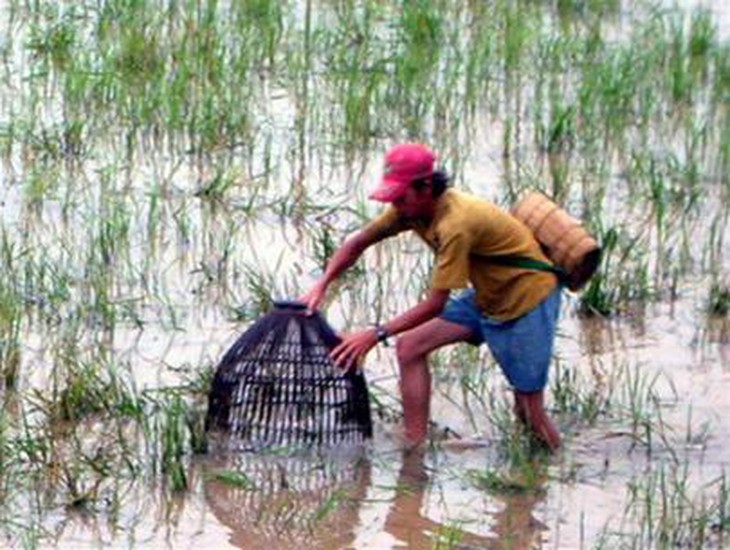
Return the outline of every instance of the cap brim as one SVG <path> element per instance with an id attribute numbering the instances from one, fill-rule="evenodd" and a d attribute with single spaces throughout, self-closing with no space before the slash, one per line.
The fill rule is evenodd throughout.
<path id="1" fill-rule="evenodd" d="M 405 182 L 394 180 L 383 179 L 381 183 L 369 196 L 370 199 L 382 202 L 393 202 L 402 196 L 405 192 L 410 182 Z"/>

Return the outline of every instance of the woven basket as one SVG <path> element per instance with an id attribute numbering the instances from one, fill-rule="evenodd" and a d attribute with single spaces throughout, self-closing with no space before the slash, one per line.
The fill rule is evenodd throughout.
<path id="1" fill-rule="evenodd" d="M 275 446 L 326 446 L 342 443 L 357 443 L 372 436 L 372 427 L 367 386 L 362 372 L 344 372 L 335 366 L 328 355 L 340 339 L 318 313 L 308 314 L 303 305 L 295 302 L 278 302 L 275 308 L 243 333 L 225 355 L 217 368 L 211 387 L 206 427 L 237 436 L 241 448 L 254 450 Z"/>
<path id="2" fill-rule="evenodd" d="M 516 204 L 511 213 L 531 230 L 551 261 L 564 270 L 567 275 L 566 282 L 569 289 L 576 291 L 583 287 L 597 269 L 601 258 L 601 250 L 597 242 L 581 223 L 552 201 L 539 192 L 532 192 Z"/>

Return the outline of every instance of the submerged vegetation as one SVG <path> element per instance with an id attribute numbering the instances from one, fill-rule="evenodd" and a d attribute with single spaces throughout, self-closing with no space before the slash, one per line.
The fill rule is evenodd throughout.
<path id="1" fill-rule="evenodd" d="M 577 299 L 578 314 L 622 318 L 652 304 L 676 300 L 700 288 L 706 317 L 727 319 L 730 300 L 726 276 L 730 173 L 730 47 L 706 8 L 686 13 L 637 1 L 629 9 L 614 0 L 535 2 L 528 0 L 494 0 L 486 2 L 173 1 L 27 2 L 12 0 L 0 6 L 0 399 L 0 520 L 4 539 L 23 547 L 36 547 L 50 536 L 48 515 L 62 507 L 115 516 L 123 494 L 139 483 L 160 488 L 169 498 L 192 488 L 191 463 L 208 449 L 203 410 L 211 366 L 225 342 L 223 322 L 255 319 L 280 296 L 297 296 L 331 255 L 339 239 L 371 215 L 364 190 L 385 146 L 402 139 L 432 143 L 457 184 L 507 206 L 527 189 L 540 188 L 585 222 L 604 247 L 601 269 Z M 596 542 L 600 548 L 699 547 L 707 540 L 728 541 L 728 489 L 725 475 L 703 489 L 713 494 L 697 503 L 690 496 L 656 388 L 661 382 L 626 364 L 599 384 L 559 361 L 552 380 L 553 405 L 562 422 L 578 430 L 608 424 L 660 462 L 650 475 L 630 485 L 629 537 Z M 474 484 L 490 493 L 540 493 L 545 480 L 488 369 L 462 369 L 457 385 L 444 391 L 474 429 L 489 420 L 499 441 L 498 458 L 520 474 L 519 483 L 493 468 L 468 474 Z M 424 290 L 430 266 L 419 249 L 401 241 L 365 258 L 371 270 L 353 269 L 342 282 L 337 313 L 346 325 L 367 323 L 403 306 Z M 475 352 L 460 348 L 435 366 L 435 378 L 447 379 L 449 362 L 484 366 Z M 216 470 L 213 479 L 244 491 L 256 489 L 243 472 Z M 437 547 L 459 547 L 461 525 L 440 530 Z M 373 297 L 387 290 L 393 300 L 375 307 Z M 384 410 L 393 401 L 375 393 Z"/>

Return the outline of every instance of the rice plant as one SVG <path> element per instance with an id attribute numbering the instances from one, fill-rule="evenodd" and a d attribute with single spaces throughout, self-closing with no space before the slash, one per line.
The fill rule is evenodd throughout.
<path id="1" fill-rule="evenodd" d="M 717 281 L 712 284 L 710 289 L 706 307 L 709 315 L 715 317 L 727 317 L 730 312 L 730 288 L 721 282 Z"/>
<path id="2" fill-rule="evenodd" d="M 628 485 L 629 499 L 620 528 L 604 532 L 597 548 L 638 548 L 655 547 L 720 548 L 727 537 L 726 529 L 727 499 L 727 483 L 725 474 L 697 488 L 691 484 L 687 467 L 681 465 L 668 467 L 660 465 L 656 470 L 649 471 L 640 479 L 636 479 Z"/>
<path id="3" fill-rule="evenodd" d="M 579 375 L 579 368 L 567 366 L 562 362 L 556 362 L 551 392 L 556 412 L 563 416 L 569 415 L 588 425 L 594 425 L 600 417 L 608 411 L 609 407 L 606 396 L 602 395 L 598 383 L 591 384 L 592 381 L 582 380 Z"/>
<path id="4" fill-rule="evenodd" d="M 462 544 L 463 530 L 457 521 L 452 524 L 443 526 L 439 529 L 434 538 L 433 545 L 433 550 L 449 550 L 461 548 Z"/>
<path id="5" fill-rule="evenodd" d="M 21 329 L 23 321 L 24 301 L 20 288 L 16 282 L 16 266 L 21 257 L 15 243 L 9 240 L 9 236 L 3 231 L 0 252 L 1 258 L 0 277 L 0 377 L 5 388 L 11 389 L 15 387 L 18 377 L 21 360 Z"/>

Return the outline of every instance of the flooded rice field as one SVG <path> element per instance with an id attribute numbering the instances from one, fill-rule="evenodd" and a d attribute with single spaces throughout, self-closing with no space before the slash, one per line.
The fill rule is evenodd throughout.
<path id="1" fill-rule="evenodd" d="M 459 549 L 730 549 L 730 285 L 727 235 L 730 212 L 730 65 L 727 9 L 723 3 L 673 5 L 613 0 L 539 2 L 508 0 L 481 2 L 177 1 L 4 2 L 0 11 L 0 548 Z M 582 292 L 565 294 L 547 401 L 565 439 L 564 449 L 550 457 L 534 446 L 513 419 L 511 393 L 488 351 L 457 345 L 433 356 L 432 430 L 427 449 L 405 452 L 400 437 L 401 410 L 394 348 L 374 348 L 362 368 L 369 384 L 375 434 L 367 446 L 312 450 L 270 449 L 247 454 L 204 428 L 208 391 L 216 364 L 241 333 L 282 298 L 296 298 L 318 278 L 337 244 L 380 210 L 366 197 L 381 175 L 383 151 L 407 139 L 431 144 L 455 185 L 509 208 L 524 192 L 538 188 L 558 200 L 596 235 L 605 251 L 599 272 Z M 411 306 L 428 290 L 432 257 L 419 240 L 406 236 L 389 240 L 368 251 L 329 294 L 324 313 L 335 330 L 348 332 L 390 318 Z"/>

